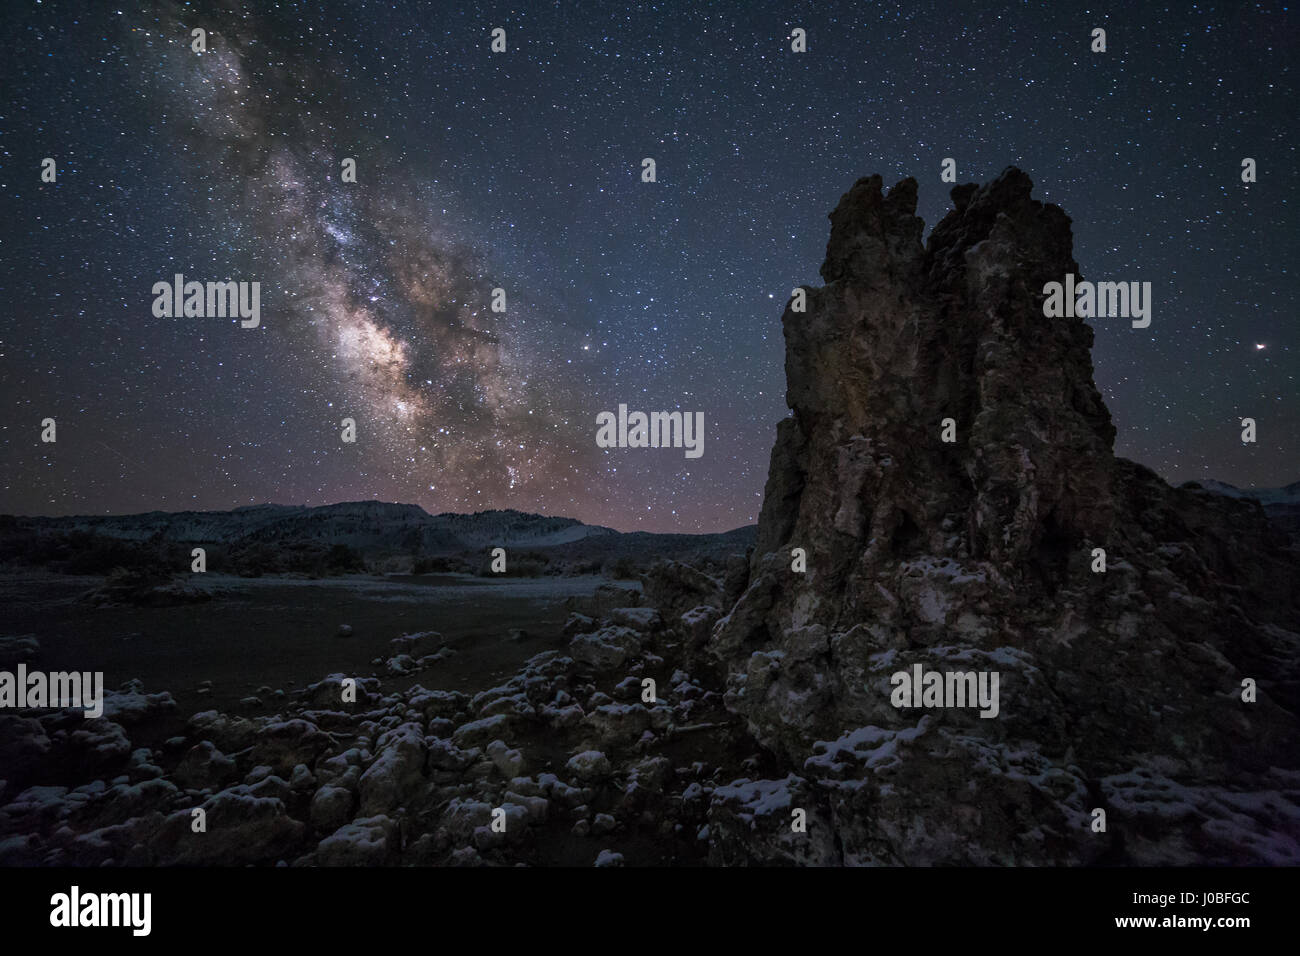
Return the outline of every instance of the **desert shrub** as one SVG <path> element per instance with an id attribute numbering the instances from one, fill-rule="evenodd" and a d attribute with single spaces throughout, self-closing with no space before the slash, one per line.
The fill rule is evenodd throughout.
<path id="1" fill-rule="evenodd" d="M 364 559 L 359 551 L 345 544 L 333 544 L 325 558 L 325 566 L 330 573 L 335 574 L 361 572 L 366 570 Z"/>
<path id="2" fill-rule="evenodd" d="M 116 568 L 156 577 L 164 577 L 181 569 L 179 549 L 167 547 L 158 542 L 136 542 L 89 534 L 75 534 L 67 537 L 64 547 L 59 549 L 63 555 L 62 559 L 55 559 L 50 565 L 63 573 L 77 575 L 111 574 Z"/>
<path id="3" fill-rule="evenodd" d="M 453 556 L 419 556 L 413 561 L 412 573 L 416 574 L 439 573 L 468 573 L 476 571 L 468 562 L 461 558 Z M 488 573 L 489 564 L 483 564 L 483 570 L 476 573 Z"/>
<path id="4" fill-rule="evenodd" d="M 617 558 L 611 563 L 606 563 L 606 573 L 617 579 L 636 579 L 638 575 L 638 567 L 631 557 L 624 555 Z"/>
<path id="5" fill-rule="evenodd" d="M 372 573 L 383 574 L 411 574 L 416 559 L 415 555 L 397 553 L 397 554 L 370 555 L 365 557 L 366 570 Z"/>
<path id="6" fill-rule="evenodd" d="M 270 546 L 262 542 L 254 542 L 231 548 L 229 559 L 229 571 L 243 577 L 259 577 L 266 573 L 275 573 L 278 569 L 276 553 Z"/>
<path id="7" fill-rule="evenodd" d="M 103 584 L 89 596 L 96 603 L 131 604 L 143 604 L 147 602 L 154 589 L 170 581 L 170 575 L 153 570 L 147 570 L 137 567 L 118 567 L 110 570 L 106 576 Z"/>
<path id="8" fill-rule="evenodd" d="M 486 553 L 475 570 L 476 575 L 487 577 L 501 576 L 510 577 L 538 577 L 547 572 L 550 559 L 544 555 L 534 551 L 526 552 L 511 552 L 507 548 L 506 570 L 503 575 L 491 571 L 492 561 L 490 552 Z"/>

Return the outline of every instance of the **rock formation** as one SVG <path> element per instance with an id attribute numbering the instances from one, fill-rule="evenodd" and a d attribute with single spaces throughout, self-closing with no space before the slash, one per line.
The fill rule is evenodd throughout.
<path id="1" fill-rule="evenodd" d="M 1300 862 L 1296 655 L 1300 634 L 1296 555 L 1254 502 L 1170 487 L 1147 468 L 1113 456 L 1114 425 L 1092 379 L 1092 329 L 1078 318 L 1044 318 L 1042 285 L 1082 271 L 1072 257 L 1070 221 L 1060 208 L 1033 200 L 1028 176 L 1011 167 L 990 183 L 953 188 L 954 206 L 922 246 L 916 182 L 906 178 L 883 195 L 880 176 L 859 180 L 833 211 L 821 288 L 807 288 L 807 311 L 784 313 L 790 416 L 778 426 L 757 539 L 743 596 L 715 628 L 708 646 L 727 672 L 726 706 L 825 804 L 838 844 L 823 863 Z M 1000 713 L 990 720 L 967 708 L 895 708 L 890 677 L 919 663 L 932 670 L 1000 672 Z M 807 551 L 807 572 L 791 570 L 796 547 Z M 1243 679 L 1258 682 L 1256 702 L 1243 702 Z M 1090 825 L 1097 807 L 1108 815 L 1105 833 Z M 955 442 L 941 441 L 942 420 L 955 423 Z M 1094 571 L 1094 549 L 1105 550 L 1106 571 Z"/>

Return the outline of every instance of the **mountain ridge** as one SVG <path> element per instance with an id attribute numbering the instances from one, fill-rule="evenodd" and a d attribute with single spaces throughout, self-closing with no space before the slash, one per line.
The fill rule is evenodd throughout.
<path id="1" fill-rule="evenodd" d="M 323 505 L 288 504 L 271 502 L 235 506 L 229 509 L 185 509 L 177 511 L 154 510 L 121 514 L 99 515 L 85 514 L 55 515 L 0 514 L 0 520 L 21 525 L 41 524 L 65 526 L 71 524 L 93 524 L 103 527 L 149 518 L 160 519 L 177 519 L 189 516 L 209 517 L 277 514 L 343 515 L 350 509 L 397 513 L 417 513 L 417 520 L 455 524 L 495 516 L 516 516 L 527 521 L 550 522 L 587 529 L 589 534 L 635 535 L 673 537 L 692 536 L 697 537 L 728 536 L 758 527 L 756 523 L 716 532 L 672 531 L 668 532 L 624 531 L 566 516 L 548 515 L 511 508 L 461 512 L 446 511 L 431 513 L 418 504 L 362 499 L 335 502 Z M 1201 490 L 1237 499 L 1252 499 L 1258 501 L 1271 518 L 1279 518 L 1300 507 L 1300 480 L 1277 488 L 1244 488 L 1216 479 L 1195 479 L 1172 486 L 1184 490 Z"/>
<path id="2" fill-rule="evenodd" d="M 703 543 L 736 539 L 742 544 L 753 534 L 754 525 L 713 533 L 671 533 L 617 530 L 567 517 L 542 515 L 511 509 L 488 509 L 471 513 L 443 512 L 431 514 L 416 504 L 374 501 L 349 501 L 317 506 L 265 503 L 215 511 L 152 511 L 126 515 L 0 516 L 0 521 L 13 531 L 46 535 L 85 533 L 129 541 L 159 540 L 177 543 L 219 544 L 314 542 L 346 545 L 365 552 L 417 552 L 428 555 L 452 554 L 496 546 L 537 549 L 558 548 L 603 540 L 652 546 L 656 541 L 680 544 L 693 540 Z"/>

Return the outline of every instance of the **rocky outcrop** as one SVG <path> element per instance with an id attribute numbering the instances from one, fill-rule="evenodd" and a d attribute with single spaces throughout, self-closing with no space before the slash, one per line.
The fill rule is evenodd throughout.
<path id="1" fill-rule="evenodd" d="M 884 194 L 880 177 L 859 180 L 833 211 L 821 288 L 806 288 L 807 311 L 785 311 L 789 417 L 780 423 L 745 593 L 714 628 L 708 647 L 727 673 L 726 705 L 793 772 L 806 778 L 830 813 L 844 862 L 973 863 L 1300 861 L 1300 813 L 1297 809 L 1297 559 L 1255 503 L 1171 488 L 1148 469 L 1113 456 L 1114 427 L 1092 379 L 1092 330 L 1079 318 L 1044 318 L 1042 287 L 1080 269 L 1072 256 L 1070 221 L 1058 207 L 1033 200 L 1028 176 L 1009 168 L 991 183 L 953 188 L 954 206 L 922 245 L 916 182 L 907 178 Z M 999 672 L 1000 711 L 990 719 L 969 708 L 893 707 L 891 676 L 917 664 L 929 670 Z M 1228 791 L 1238 794 L 1245 818 L 1208 810 Z M 1110 809 L 1107 832 L 1090 826 L 1096 808 Z M 1259 685 L 1254 703 L 1242 700 L 1247 677 Z M 806 552 L 806 571 L 798 571 L 796 548 Z M 1246 842 L 1234 826 L 1257 829 Z"/>

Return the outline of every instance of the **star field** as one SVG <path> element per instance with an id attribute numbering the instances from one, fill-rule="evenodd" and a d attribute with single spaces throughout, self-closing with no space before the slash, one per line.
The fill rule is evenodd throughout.
<path id="1" fill-rule="evenodd" d="M 1299 479 L 1294 263 L 1300 250 L 1294 141 L 1296 16 L 1282 5 L 986 3 L 963 10 L 944 3 L 503 4 L 205 3 L 134 6 L 45 2 L 9 5 L 0 73 L 0 285 L 8 305 L 0 322 L 0 512 L 58 514 L 225 508 L 264 502 L 316 504 L 369 498 L 417 503 L 431 512 L 513 507 L 636 531 L 722 531 L 757 520 L 776 423 L 785 413 L 781 312 L 793 286 L 818 283 L 831 208 L 860 175 L 916 176 L 927 228 L 950 207 L 940 162 L 953 156 L 960 182 L 983 182 L 1015 164 L 1074 219 L 1075 254 L 1085 278 L 1153 282 L 1152 326 L 1094 319 L 1096 379 L 1118 427 L 1116 450 L 1176 482 L 1202 477 L 1267 488 Z M 705 454 L 595 447 L 595 415 L 618 408 L 704 412 Z M 261 327 L 243 330 L 235 318 L 154 318 L 150 288 L 178 273 L 193 281 L 260 281 Z M 1242 445 L 1240 418 L 1258 420 L 1259 443 Z M 41 444 L 39 422 L 57 419 L 58 443 Z M 807 30 L 808 53 L 790 52 L 791 28 Z M 1258 183 L 1241 182 L 1242 158 L 1258 161 Z M 1092 28 L 1107 30 L 1107 53 L 1090 52 Z M 340 442 L 342 418 L 357 421 L 357 443 Z M 507 52 L 490 52 L 492 28 L 506 29 Z M 58 162 L 56 183 L 39 180 L 45 156 Z M 657 183 L 641 182 L 642 158 L 656 160 Z M 357 183 L 341 181 L 340 162 L 356 159 Z M 207 30 L 207 52 L 191 50 L 193 28 Z M 489 308 L 496 287 L 506 291 L 505 313 Z"/>

